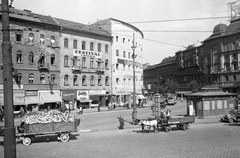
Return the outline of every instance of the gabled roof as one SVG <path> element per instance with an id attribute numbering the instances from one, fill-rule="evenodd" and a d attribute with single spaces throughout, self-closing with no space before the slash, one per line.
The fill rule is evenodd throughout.
<path id="1" fill-rule="evenodd" d="M 71 21 L 58 18 L 54 18 L 58 23 L 61 27 L 75 30 L 84 32 L 89 33 L 91 33 L 101 35 L 107 36 L 111 37 L 109 33 L 102 29 L 96 26 L 82 24 L 82 23 L 75 22 Z"/>

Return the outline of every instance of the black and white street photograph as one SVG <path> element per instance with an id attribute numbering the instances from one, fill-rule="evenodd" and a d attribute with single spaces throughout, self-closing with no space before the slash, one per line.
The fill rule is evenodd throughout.
<path id="1" fill-rule="evenodd" d="M 99 0 L 1 0 L 0 9 L 0 152 L 0 158 L 240 158 L 240 0 Z"/>

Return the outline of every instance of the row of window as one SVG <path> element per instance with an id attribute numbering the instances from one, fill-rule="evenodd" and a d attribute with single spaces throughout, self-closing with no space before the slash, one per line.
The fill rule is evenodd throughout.
<path id="1" fill-rule="evenodd" d="M 79 84 L 78 76 L 76 75 L 74 75 L 73 80 L 73 84 L 74 86 L 78 86 Z M 87 84 L 87 78 L 84 74 L 82 77 L 81 84 L 83 86 L 87 86 L 88 82 Z M 99 76 L 97 79 L 97 84 L 98 86 L 102 86 L 103 84 L 103 82 L 102 84 L 103 80 L 102 76 Z M 65 86 L 69 86 L 69 77 L 70 76 L 66 75 L 64 77 L 64 84 Z M 90 86 L 95 86 L 96 83 L 95 78 L 96 77 L 92 76 L 90 78 Z M 105 86 L 109 86 L 109 78 L 107 75 L 105 78 Z"/>
<path id="2" fill-rule="evenodd" d="M 23 59 L 23 55 L 21 51 L 17 51 L 16 56 L 16 62 L 18 63 L 22 63 Z M 33 64 L 35 62 L 34 59 L 34 53 L 33 52 L 29 52 L 28 57 L 28 63 Z M 50 60 L 50 64 L 53 65 L 57 64 L 56 63 L 55 58 L 56 58 L 54 54 L 51 54 Z M 38 63 L 40 60 L 41 59 L 45 56 L 40 56 L 41 58 L 40 57 Z"/>
<path id="3" fill-rule="evenodd" d="M 75 40 L 73 42 L 73 49 L 78 49 L 78 42 L 79 41 Z M 64 41 L 64 47 L 67 48 L 69 47 L 69 42 L 67 38 L 65 38 Z M 84 50 L 86 50 L 86 42 L 84 41 L 82 41 L 81 49 Z M 97 51 L 100 52 L 102 51 L 102 47 L 100 43 L 99 43 L 97 47 Z M 92 41 L 90 44 L 90 51 L 94 51 L 94 44 Z M 108 45 L 105 45 L 105 53 L 108 53 Z"/>
<path id="4" fill-rule="evenodd" d="M 22 31 L 18 31 L 20 32 L 16 32 L 16 41 L 18 42 L 22 42 L 23 36 L 22 38 L 23 34 L 22 36 Z M 28 36 L 28 43 L 34 43 L 35 39 L 35 37 L 33 33 L 29 33 Z M 39 43 L 40 45 L 44 45 L 45 43 L 45 36 L 44 34 L 40 34 Z M 55 42 L 55 37 L 53 36 L 51 36 L 50 40 L 50 44 L 53 45 L 55 45 L 56 41 Z"/>
<path id="5" fill-rule="evenodd" d="M 28 83 L 30 84 L 34 84 L 34 79 L 35 81 L 34 74 L 32 73 L 30 73 L 28 77 Z M 16 80 L 17 84 L 21 84 L 22 82 L 22 74 L 20 73 L 18 73 L 16 77 Z M 46 78 L 45 74 L 41 74 L 40 77 L 40 83 L 42 84 L 46 83 L 47 76 Z M 49 78 L 48 76 L 49 83 L 50 81 L 53 85 L 56 81 L 56 78 L 54 74 L 52 74 Z"/>

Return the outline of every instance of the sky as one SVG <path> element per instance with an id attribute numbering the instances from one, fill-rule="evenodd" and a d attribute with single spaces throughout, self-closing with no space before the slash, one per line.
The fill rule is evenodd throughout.
<path id="1" fill-rule="evenodd" d="M 114 18 L 129 23 L 142 31 L 144 35 L 143 44 L 143 56 L 144 62 L 148 62 L 152 65 L 160 63 L 165 58 L 176 55 L 174 54 L 180 50 L 184 50 L 186 46 L 194 44 L 197 45 L 202 41 L 209 37 L 212 33 L 214 26 L 220 23 L 229 25 L 230 10 L 227 4 L 236 0 L 13 0 L 13 6 L 17 9 L 24 9 L 31 10 L 32 12 L 72 21 L 84 24 L 88 24 L 96 22 L 98 20 L 103 20 L 109 18 Z M 178 20 L 180 19 L 196 19 L 194 20 Z M 206 19 L 199 20 L 199 18 L 204 18 Z M 216 17 L 225 17 L 223 18 L 214 18 Z"/>

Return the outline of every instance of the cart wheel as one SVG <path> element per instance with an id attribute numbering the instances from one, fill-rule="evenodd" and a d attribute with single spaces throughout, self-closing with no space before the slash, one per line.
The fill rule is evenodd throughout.
<path id="1" fill-rule="evenodd" d="M 24 139 L 23 137 L 23 145 L 27 146 L 31 144 L 31 139 L 29 137 L 25 137 Z"/>
<path id="2" fill-rule="evenodd" d="M 229 123 L 233 123 L 235 121 L 231 118 L 229 118 Z"/>
<path id="3" fill-rule="evenodd" d="M 69 141 L 69 137 L 70 138 L 68 133 L 63 133 L 60 135 L 60 139 L 62 142 L 66 142 Z"/>
<path id="4" fill-rule="evenodd" d="M 182 125 L 181 124 L 177 124 L 177 128 L 180 129 L 182 129 Z"/>
<path id="5" fill-rule="evenodd" d="M 171 126 L 166 126 L 165 128 L 165 132 L 170 132 L 171 130 Z"/>
<path id="6" fill-rule="evenodd" d="M 183 127 L 184 132 L 185 131 L 189 129 L 189 125 L 188 124 L 184 124 Z"/>

